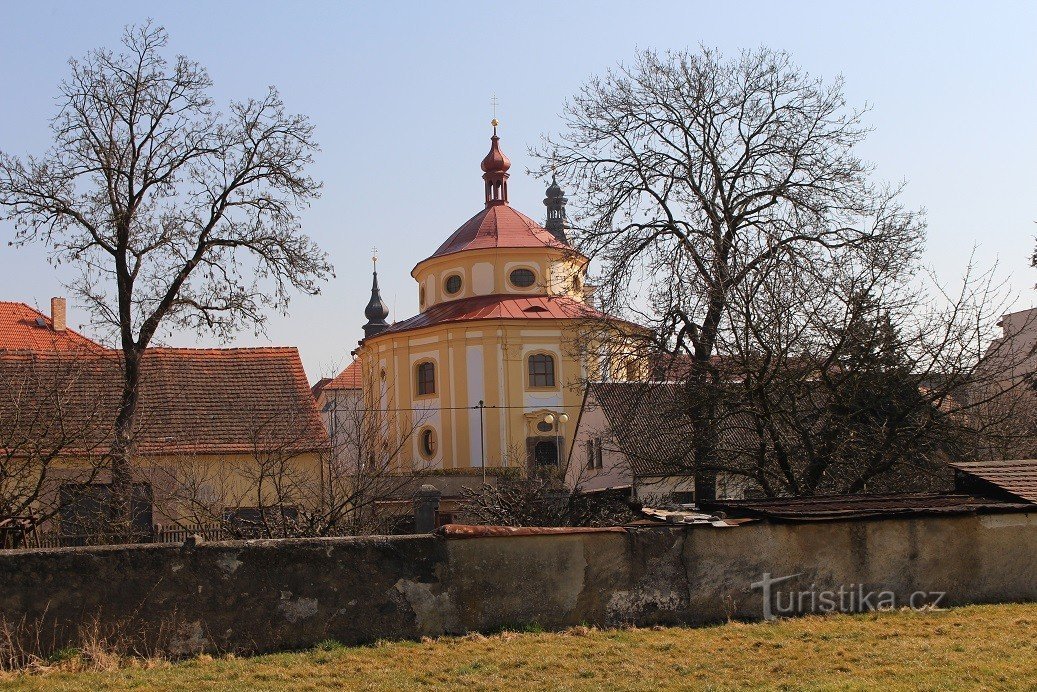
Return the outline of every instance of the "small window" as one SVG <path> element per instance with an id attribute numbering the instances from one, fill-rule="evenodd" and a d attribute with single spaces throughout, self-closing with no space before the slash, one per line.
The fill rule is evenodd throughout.
<path id="1" fill-rule="evenodd" d="M 529 383 L 529 387 L 555 387 L 554 357 L 550 355 L 544 354 L 535 354 L 530 356 L 528 361 Z"/>
<path id="2" fill-rule="evenodd" d="M 537 431 L 545 433 L 552 432 L 554 429 L 554 425 L 545 421 L 541 421 L 537 423 Z"/>
<path id="3" fill-rule="evenodd" d="M 526 288 L 532 286 L 535 282 L 536 278 L 534 273 L 530 270 L 525 268 L 514 269 L 510 274 L 510 280 L 513 285 L 520 288 Z"/>
<path id="4" fill-rule="evenodd" d="M 417 385 L 417 395 L 429 395 L 435 393 L 435 365 L 431 362 L 423 362 L 418 365 L 416 373 Z"/>
<path id="5" fill-rule="evenodd" d="M 419 291 L 419 297 L 420 307 L 424 308 L 426 301 L 426 290 L 424 286 L 422 286 Z"/>
<path id="6" fill-rule="evenodd" d="M 589 439 L 586 443 L 586 452 L 587 460 L 586 465 L 587 469 L 595 469 L 594 439 Z"/>
<path id="7" fill-rule="evenodd" d="M 456 274 L 448 277 L 445 282 L 445 290 L 447 294 L 454 295 L 461 291 L 462 285 L 462 281 L 461 276 Z"/>
<path id="8" fill-rule="evenodd" d="M 425 428 L 422 432 L 420 438 L 420 447 L 423 456 L 429 459 L 433 458 L 436 454 L 437 448 L 437 440 L 435 430 L 431 428 Z"/>
<path id="9" fill-rule="evenodd" d="M 595 441 L 594 459 L 595 467 L 601 469 L 603 464 L 602 461 L 602 449 L 601 438 L 595 438 L 594 443 Z"/>

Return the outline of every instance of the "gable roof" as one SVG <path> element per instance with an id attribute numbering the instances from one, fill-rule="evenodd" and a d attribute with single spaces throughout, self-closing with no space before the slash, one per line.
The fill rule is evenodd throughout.
<path id="1" fill-rule="evenodd" d="M 1029 459 L 1027 460 L 1006 460 L 950 463 L 950 466 L 959 471 L 970 475 L 996 487 L 1013 496 L 1032 503 L 1037 503 L 1037 460 Z"/>
<path id="2" fill-rule="evenodd" d="M 324 378 L 314 388 L 314 394 L 318 396 L 321 391 L 338 390 L 357 390 L 362 389 L 362 370 L 359 359 L 355 359 L 334 378 Z"/>
<path id="3" fill-rule="evenodd" d="M 692 422 L 686 414 L 679 384 L 651 382 L 593 382 L 588 385 L 588 394 L 601 408 L 607 420 L 612 438 L 626 457 L 635 476 L 656 475 L 676 473 L 690 473 L 693 448 Z"/>
<path id="4" fill-rule="evenodd" d="M 227 349 L 149 348 L 142 361 L 142 379 L 136 439 L 137 452 L 144 455 L 198 454 L 236 454 L 315 451 L 327 447 L 327 438 L 296 348 L 239 348 Z M 63 440 L 65 454 L 106 452 L 121 391 L 121 353 L 93 350 L 76 352 L 0 352 L 0 418 L 0 448 L 30 438 L 58 434 L 67 429 L 78 431 L 76 438 Z"/>
<path id="5" fill-rule="evenodd" d="M 51 318 L 22 302 L 0 301 L 0 350 L 72 351 L 86 349 L 98 349 L 102 348 L 99 344 L 71 329 L 54 331 Z"/>

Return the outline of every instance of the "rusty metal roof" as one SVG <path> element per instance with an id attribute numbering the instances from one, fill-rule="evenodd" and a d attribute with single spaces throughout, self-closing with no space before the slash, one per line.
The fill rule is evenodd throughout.
<path id="1" fill-rule="evenodd" d="M 710 512 L 723 512 L 729 516 L 740 516 L 792 522 L 855 519 L 886 518 L 902 516 L 992 513 L 1037 511 L 1034 504 L 997 499 L 962 493 L 906 493 L 882 495 L 825 496 L 755 500 L 728 500 L 702 501 L 699 506 Z"/>
<path id="2" fill-rule="evenodd" d="M 950 466 L 957 470 L 981 479 L 1016 497 L 1029 502 L 1037 503 L 1037 460 L 1029 459 L 1025 460 L 1007 460 L 951 463 Z"/>
<path id="3" fill-rule="evenodd" d="M 436 529 L 435 534 L 448 538 L 469 538 L 492 537 L 527 536 L 590 533 L 623 533 L 627 530 L 621 526 L 611 527 L 522 527 L 500 526 L 479 526 L 456 524 L 447 524 Z"/>

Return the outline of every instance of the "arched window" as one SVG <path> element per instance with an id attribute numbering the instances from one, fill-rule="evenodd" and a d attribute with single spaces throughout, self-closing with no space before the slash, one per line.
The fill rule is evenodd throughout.
<path id="1" fill-rule="evenodd" d="M 426 428 L 422 430 L 420 437 L 420 450 L 423 456 L 430 459 L 435 456 L 437 449 L 437 442 L 435 430 L 431 428 Z"/>
<path id="2" fill-rule="evenodd" d="M 528 364 L 529 387 L 555 387 L 555 373 L 554 360 L 553 356 L 546 354 L 534 354 L 529 357 Z"/>
<path id="3" fill-rule="evenodd" d="M 435 365 L 431 362 L 427 361 L 419 364 L 416 369 L 417 395 L 429 395 L 435 393 Z"/>

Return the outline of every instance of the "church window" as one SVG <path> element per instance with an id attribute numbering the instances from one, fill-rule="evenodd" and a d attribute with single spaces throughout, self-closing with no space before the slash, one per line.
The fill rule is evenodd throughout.
<path id="1" fill-rule="evenodd" d="M 513 285 L 520 288 L 527 288 L 533 285 L 536 279 L 535 275 L 531 270 L 524 268 L 514 269 L 510 274 L 510 280 Z"/>
<path id="2" fill-rule="evenodd" d="M 419 291 L 419 301 L 422 308 L 425 306 L 426 300 L 426 290 L 424 286 L 422 286 Z"/>
<path id="3" fill-rule="evenodd" d="M 462 279 L 460 275 L 455 274 L 448 277 L 445 282 L 445 292 L 452 295 L 459 293 L 462 288 Z"/>
<path id="4" fill-rule="evenodd" d="M 553 356 L 545 354 L 534 354 L 529 357 L 528 362 L 529 387 L 555 387 L 555 365 Z"/>
<path id="5" fill-rule="evenodd" d="M 435 430 L 431 428 L 424 428 L 421 433 L 420 438 L 420 448 L 423 456 L 430 459 L 435 456 L 437 449 L 437 440 Z"/>
<path id="6" fill-rule="evenodd" d="M 595 463 L 594 444 L 594 440 L 589 438 L 586 442 L 586 452 L 587 460 L 586 465 L 587 469 L 593 469 L 596 467 Z"/>
<path id="7" fill-rule="evenodd" d="M 435 364 L 427 361 L 419 364 L 416 369 L 417 391 L 417 395 L 429 395 L 435 393 Z"/>

